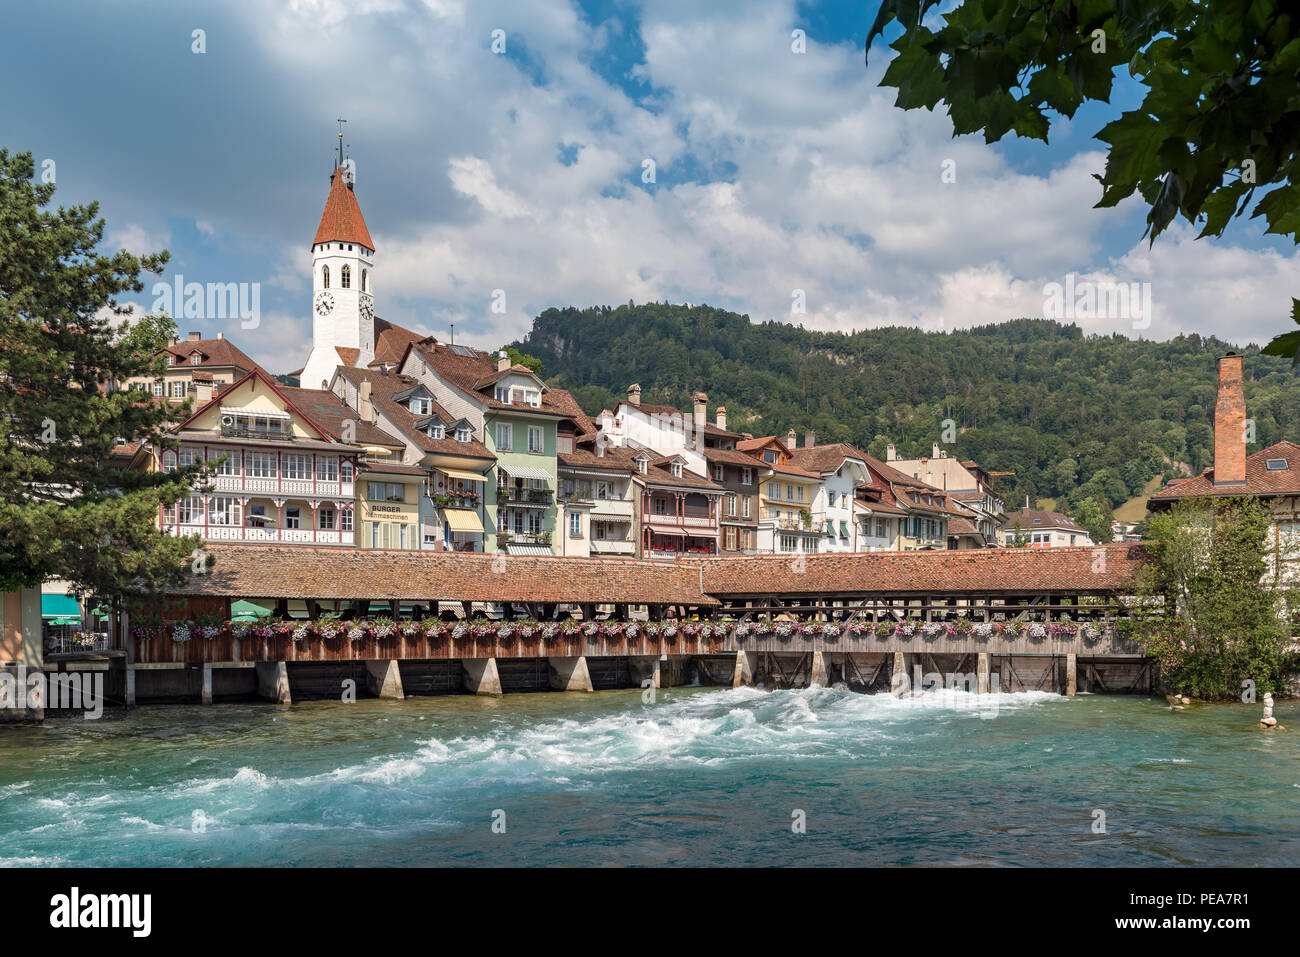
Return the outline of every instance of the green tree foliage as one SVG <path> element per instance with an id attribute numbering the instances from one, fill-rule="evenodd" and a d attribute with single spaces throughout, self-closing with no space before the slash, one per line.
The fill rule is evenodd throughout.
<path id="1" fill-rule="evenodd" d="M 1070 505 L 1068 513 L 1080 526 L 1087 530 L 1092 541 L 1097 544 L 1105 544 L 1111 542 L 1113 537 L 1111 523 L 1114 519 L 1113 512 L 1107 504 L 1092 497 L 1084 497 Z"/>
<path id="2" fill-rule="evenodd" d="M 1122 68 L 1146 90 L 1140 108 L 1122 112 L 1095 135 L 1109 147 L 1098 207 L 1111 207 L 1137 192 L 1148 205 L 1147 227 L 1152 243 L 1177 215 L 1201 227 L 1200 236 L 1220 236 L 1230 221 L 1250 210 L 1267 224 L 1265 231 L 1300 240 L 1300 193 L 1295 158 L 1300 144 L 1300 26 L 1294 6 L 1272 0 L 1108 0 L 1043 0 L 964 0 L 926 27 L 924 19 L 941 5 L 937 0 L 884 0 L 864 45 L 869 59 L 872 42 L 895 24 L 903 30 L 890 45 L 897 53 L 883 75 L 882 85 L 897 88 L 897 106 L 907 109 L 945 104 L 955 134 L 982 132 L 989 143 L 1011 133 L 1047 141 L 1052 116 L 1072 117 L 1086 100 L 1109 102 L 1115 70 Z M 1271 353 L 1300 359 L 1300 332 L 1275 338 Z M 1300 323 L 1300 302 L 1292 313 Z"/>
<path id="3" fill-rule="evenodd" d="M 904 458 L 930 454 L 932 443 L 942 442 L 944 419 L 953 419 L 959 435 L 947 453 L 975 460 L 990 470 L 1016 473 L 1000 481 L 1008 508 L 1018 508 L 1025 498 L 1056 497 L 1060 508 L 1087 496 L 1113 510 L 1155 478 L 1209 465 L 1213 449 L 1211 426 L 1216 397 L 1216 358 L 1233 348 L 1247 354 L 1247 398 L 1257 429 L 1254 451 L 1287 437 L 1288 423 L 1300 422 L 1300 397 L 1286 359 L 1259 356 L 1256 350 L 1192 334 L 1165 342 L 1137 341 L 1118 335 L 1085 337 L 1077 326 L 1025 319 L 944 334 L 909 328 L 872 329 L 848 334 L 809 331 L 786 323 L 751 323 L 747 317 L 711 307 L 653 303 L 636 306 L 551 309 L 538 316 L 529 335 L 515 346 L 546 364 L 549 385 L 570 389 L 589 413 L 612 407 L 634 381 L 643 387 L 643 401 L 690 410 L 693 391 L 708 392 L 711 410 L 726 405 L 729 429 L 764 434 L 815 431 L 818 442 L 849 441 L 882 459 L 890 441 Z"/>
<path id="4" fill-rule="evenodd" d="M 1206 699 L 1231 699 L 1241 696 L 1243 681 L 1253 681 L 1257 692 L 1281 691 L 1284 675 L 1296 665 L 1286 657 L 1290 629 L 1283 610 L 1294 606 L 1295 589 L 1277 577 L 1271 552 L 1269 512 L 1257 499 L 1236 498 L 1219 501 L 1184 501 L 1149 518 L 1143 543 L 1153 560 L 1142 572 L 1135 615 L 1139 635 L 1160 663 L 1162 681 L 1171 689 Z"/>
<path id="5" fill-rule="evenodd" d="M 513 346 L 506 345 L 503 349 L 513 364 L 517 365 L 521 365 L 529 369 L 540 377 L 544 375 L 544 367 L 541 361 L 530 355 L 526 355 Z"/>
<path id="6" fill-rule="evenodd" d="M 191 570 L 188 557 L 198 540 L 169 538 L 155 528 L 159 504 L 184 496 L 198 469 L 179 469 L 169 474 L 110 469 L 107 462 L 118 440 L 162 442 L 161 431 L 177 419 L 171 404 L 154 402 L 149 392 L 111 388 L 133 376 L 162 375 L 163 361 L 152 356 L 175 328 L 165 316 L 124 323 L 115 295 L 141 290 L 140 271 L 159 272 L 167 259 L 166 252 L 139 258 L 123 251 L 108 256 L 97 251 L 105 228 L 96 204 L 50 210 L 54 184 L 35 183 L 32 155 L 0 153 L 0 421 L 0 589 L 35 585 L 54 575 L 102 595 L 142 595 Z"/>

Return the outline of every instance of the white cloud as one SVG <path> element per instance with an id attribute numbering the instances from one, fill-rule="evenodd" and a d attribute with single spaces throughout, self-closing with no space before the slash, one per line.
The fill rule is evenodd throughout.
<path id="1" fill-rule="evenodd" d="M 1019 171 L 976 137 L 953 138 L 945 115 L 895 109 L 893 91 L 877 87 L 885 57 L 863 70 L 861 47 L 809 37 L 804 55 L 790 52 L 790 29 L 801 25 L 793 0 L 759 0 L 727 6 L 672 0 L 644 6 L 640 28 L 646 55 L 633 72 L 657 92 L 642 104 L 596 73 L 590 59 L 617 31 L 585 24 L 566 0 L 517 4 L 379 0 L 297 0 L 263 7 L 261 20 L 250 23 L 275 69 L 308 97 L 330 94 L 329 116 L 352 116 L 368 135 L 410 145 L 389 155 L 361 155 L 358 193 L 377 244 L 375 285 L 382 316 L 421 328 L 456 320 L 459 338 L 491 347 L 526 330 L 534 314 L 547 306 L 670 299 L 714 303 L 761 318 L 793 319 L 815 328 L 844 329 L 903 323 L 953 328 L 1043 313 L 1043 286 L 1068 274 L 1152 283 L 1155 317 L 1149 329 L 1134 330 L 1127 320 L 1085 323 L 1090 330 L 1163 337 L 1184 330 L 1264 337 L 1282 326 L 1288 291 L 1300 287 L 1298 258 L 1192 241 L 1188 232 L 1171 231 L 1149 251 L 1140 243 L 1114 259 L 1104 253 L 1105 230 L 1125 220 L 1128 210 L 1094 210 L 1103 155 L 1094 151 L 1058 157 L 1045 173 Z M 301 269 L 302 314 L 283 327 L 308 336 L 307 266 L 284 254 L 272 282 L 289 290 L 292 270 Z M 530 67 L 489 52 L 491 30 L 498 28 Z M 405 201 L 375 202 L 396 175 Z M 642 159 L 655 159 L 658 182 L 640 182 Z M 489 311 L 494 289 L 506 290 L 507 314 Z M 806 294 L 807 315 L 789 313 L 795 289 Z M 570 166 L 559 162 L 559 143 L 577 150 Z M 318 89 L 322 62 L 331 64 L 329 89 Z M 275 349 L 290 348 L 293 334 L 276 332 Z M 940 179 L 946 159 L 954 162 L 956 182 Z M 433 214 L 411 217 L 412 204 Z"/>

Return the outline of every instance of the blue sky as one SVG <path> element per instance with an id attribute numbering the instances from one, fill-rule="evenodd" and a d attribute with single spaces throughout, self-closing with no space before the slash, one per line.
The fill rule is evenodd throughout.
<path id="1" fill-rule="evenodd" d="M 461 0 L 244 0 L 186 3 L 52 1 L 7 9 L 0 78 L 11 94 L 0 107 L 2 146 L 54 161 L 62 204 L 100 200 L 112 247 L 172 251 L 167 280 L 261 283 L 262 319 L 257 329 L 240 329 L 238 320 L 192 320 L 181 331 L 224 332 L 275 372 L 296 368 L 308 352 L 310 329 L 310 242 L 324 202 L 339 116 L 357 169 L 357 195 L 376 244 L 375 288 L 379 315 L 442 337 L 455 321 L 458 339 L 491 349 L 525 332 L 534 314 L 550 306 L 661 300 L 703 302 L 827 330 L 909 323 L 942 330 L 1044 312 L 1044 286 L 1072 272 L 1099 281 L 1151 283 L 1153 321 L 1136 329 L 1128 319 L 1081 320 L 1087 330 L 1162 338 L 1187 330 L 1259 342 L 1288 325 L 1285 306 L 1300 287 L 1300 261 L 1291 245 L 1259 236 L 1258 222 L 1236 225 L 1222 241 L 1195 241 L 1191 229 L 1176 227 L 1150 250 L 1141 240 L 1144 207 L 1094 210 L 1103 156 L 1092 136 L 1116 110 L 1137 102 L 1133 83 L 1121 82 L 1114 107 L 1092 106 L 1054 125 L 1050 143 L 953 138 L 944 115 L 894 109 L 892 91 L 876 86 L 890 52 L 880 46 L 865 70 L 861 46 L 876 4 L 657 0 L 536 0 L 527 4 Z M 493 30 L 505 31 L 505 54 L 491 52 Z M 192 31 L 204 30 L 206 53 L 192 53 Z M 806 31 L 806 53 L 791 50 L 795 29 Z M 505 313 L 490 310 L 497 289 L 505 291 Z M 940 182 L 947 160 L 955 164 L 956 183 Z M 642 182 L 646 159 L 654 161 L 655 183 Z M 807 311 L 791 313 L 799 289 Z"/>

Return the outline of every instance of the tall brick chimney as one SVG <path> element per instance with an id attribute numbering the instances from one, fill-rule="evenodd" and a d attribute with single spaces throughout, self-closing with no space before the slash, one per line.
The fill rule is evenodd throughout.
<path id="1" fill-rule="evenodd" d="M 1214 462 L 1213 483 L 1216 487 L 1246 484 L 1246 448 L 1245 437 L 1246 419 L 1243 376 L 1243 356 L 1230 352 L 1218 360 L 1218 396 L 1215 411 L 1214 434 Z"/>

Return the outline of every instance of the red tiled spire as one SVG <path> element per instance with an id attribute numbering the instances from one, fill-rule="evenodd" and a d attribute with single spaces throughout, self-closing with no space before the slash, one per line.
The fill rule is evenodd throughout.
<path id="1" fill-rule="evenodd" d="M 374 246 L 353 191 L 345 183 L 344 170 L 341 166 L 335 172 L 321 219 L 312 245 L 327 242 L 347 242 L 358 243 L 374 251 Z"/>

